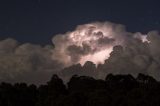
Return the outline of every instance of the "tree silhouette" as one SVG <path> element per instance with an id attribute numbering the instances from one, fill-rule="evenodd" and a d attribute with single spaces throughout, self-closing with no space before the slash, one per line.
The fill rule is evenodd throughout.
<path id="1" fill-rule="evenodd" d="M 36 104 L 39 106 L 53 106 L 55 102 L 59 96 L 64 95 L 67 93 L 66 90 L 66 89 L 65 85 L 64 85 L 62 80 L 56 75 L 53 75 L 50 81 L 46 83 L 48 84 L 46 85 L 40 86 L 39 91 L 39 102 L 41 102 Z"/>
<path id="2" fill-rule="evenodd" d="M 17 83 L 13 85 L 13 84 L 2 82 L 0 85 L 0 106 L 159 106 L 160 104 L 160 83 L 150 76 L 146 75 L 140 73 L 136 78 L 130 75 L 117 75 L 109 74 L 107 75 L 105 80 L 94 79 L 94 78 L 86 76 L 80 76 L 76 75 L 72 76 L 70 80 L 67 84 L 66 87 L 62 80 L 57 75 L 53 75 L 50 81 L 49 81 L 45 84 L 38 87 L 34 85 L 28 85 L 25 83 Z"/>

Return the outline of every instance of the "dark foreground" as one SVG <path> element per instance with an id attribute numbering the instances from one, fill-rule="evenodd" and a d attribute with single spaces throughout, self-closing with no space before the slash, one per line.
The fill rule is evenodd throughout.
<path id="1" fill-rule="evenodd" d="M 146 75 L 140 74 L 135 78 L 130 75 L 115 75 L 109 74 L 106 78 L 105 80 L 96 80 L 90 77 L 80 76 L 73 76 L 67 85 L 67 88 L 63 83 L 63 82 L 57 75 L 53 75 L 52 79 L 45 85 L 40 85 L 42 86 L 37 87 L 34 85 L 28 85 L 24 83 L 19 83 L 12 85 L 8 83 L 1 83 L 0 88 L 0 106 L 160 106 L 160 83 L 151 77 Z"/>

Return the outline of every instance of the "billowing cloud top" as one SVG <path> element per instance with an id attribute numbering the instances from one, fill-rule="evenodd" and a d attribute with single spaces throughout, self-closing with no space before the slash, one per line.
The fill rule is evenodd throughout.
<path id="1" fill-rule="evenodd" d="M 74 63 L 79 63 L 83 64 L 87 61 L 92 61 L 97 64 L 100 63 L 104 63 L 104 60 L 108 58 L 110 53 L 112 50 L 113 46 L 118 45 L 123 45 L 129 34 L 129 33 L 125 31 L 125 27 L 122 25 L 109 22 L 99 23 L 101 22 L 94 22 L 96 23 L 92 23 L 83 25 L 79 25 L 75 30 L 75 31 L 64 33 L 66 34 L 60 34 L 54 37 L 53 38 L 53 43 L 55 44 L 54 55 L 53 53 L 53 58 L 58 60 L 66 64 L 66 65 L 70 65 Z"/>

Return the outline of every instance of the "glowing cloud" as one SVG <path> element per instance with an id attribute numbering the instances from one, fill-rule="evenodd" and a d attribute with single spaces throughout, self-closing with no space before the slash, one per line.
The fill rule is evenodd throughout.
<path id="1" fill-rule="evenodd" d="M 31 44 L 29 43 L 21 44 L 17 41 L 11 38 L 0 41 L 0 81 L 7 81 L 11 82 L 24 81 L 30 83 L 42 83 L 48 80 L 53 73 L 61 75 L 61 77 L 65 79 L 70 78 L 73 74 L 92 76 L 96 78 L 105 78 L 106 74 L 111 73 L 128 74 L 132 74 L 143 73 L 151 75 L 160 80 L 160 55 L 160 51 L 159 47 L 160 43 L 160 34 L 156 31 L 151 31 L 146 34 L 139 33 L 141 32 L 131 33 L 126 31 L 124 26 L 119 24 L 115 24 L 110 22 L 96 22 L 94 23 L 80 25 L 73 31 L 62 34 L 56 35 L 52 40 L 54 44 L 55 48 L 51 45 L 44 46 Z M 102 63 L 99 65 L 97 64 Z"/>
<path id="2" fill-rule="evenodd" d="M 58 35 L 53 38 L 53 43 L 55 44 L 55 48 L 53 52 L 53 58 L 60 61 L 66 65 L 76 64 L 77 63 L 81 63 L 82 65 L 87 61 L 91 61 L 95 63 L 95 64 L 104 63 L 104 60 L 108 58 L 110 53 L 111 53 L 112 49 L 115 45 L 123 45 L 124 42 L 127 36 L 125 35 L 129 35 L 129 33 L 125 31 L 125 27 L 122 25 L 109 22 L 99 23 L 101 22 L 94 22 L 96 23 L 92 23 L 83 25 L 79 25 L 75 30 L 76 31 L 68 32 L 65 34 Z"/>

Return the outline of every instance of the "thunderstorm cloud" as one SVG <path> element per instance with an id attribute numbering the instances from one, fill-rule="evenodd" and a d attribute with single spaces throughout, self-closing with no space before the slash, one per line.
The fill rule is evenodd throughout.
<path id="1" fill-rule="evenodd" d="M 63 79 L 68 80 L 68 78 L 75 74 L 82 75 L 86 75 L 91 76 L 97 78 L 104 78 L 108 73 L 119 74 L 128 74 L 137 75 L 138 73 L 142 73 L 151 75 L 160 81 L 160 51 L 159 47 L 160 43 L 160 34 L 156 31 L 151 31 L 145 34 L 138 32 L 133 33 L 127 32 L 124 25 L 107 22 L 96 22 L 77 26 L 75 30 L 67 32 L 63 34 L 54 35 L 53 39 L 52 39 L 54 46 L 50 45 L 42 46 L 28 43 L 22 44 L 15 40 L 10 38 L 6 39 L 0 41 L 0 81 L 4 81 L 15 82 L 21 81 L 31 83 L 42 83 L 50 79 L 51 75 L 56 73 L 60 75 Z"/>

